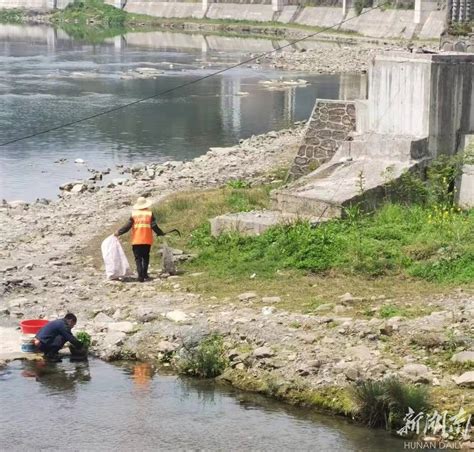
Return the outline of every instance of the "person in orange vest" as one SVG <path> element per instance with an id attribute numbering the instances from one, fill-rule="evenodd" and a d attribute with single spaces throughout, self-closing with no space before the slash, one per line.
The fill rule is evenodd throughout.
<path id="1" fill-rule="evenodd" d="M 132 214 L 128 222 L 114 234 L 117 237 L 131 230 L 131 238 L 133 253 L 135 258 L 138 276 L 138 281 L 143 282 L 149 278 L 148 274 L 148 270 L 150 251 L 153 240 L 153 231 L 159 236 L 165 236 L 164 232 L 157 226 L 153 213 L 150 208 L 153 202 L 143 197 L 139 197 L 135 204 L 132 207 Z"/>

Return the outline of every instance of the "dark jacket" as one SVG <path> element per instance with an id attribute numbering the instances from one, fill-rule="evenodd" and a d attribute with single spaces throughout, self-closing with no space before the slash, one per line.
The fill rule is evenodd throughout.
<path id="1" fill-rule="evenodd" d="M 36 338 L 46 345 L 50 344 L 54 341 L 57 336 L 61 336 L 67 341 L 78 348 L 82 348 L 82 343 L 76 339 L 72 333 L 70 328 L 67 324 L 65 319 L 60 319 L 49 322 L 36 334 Z"/>
<path id="2" fill-rule="evenodd" d="M 156 222 L 156 220 L 153 214 L 152 213 L 151 222 L 151 227 L 154 232 L 159 236 L 163 236 L 165 235 L 163 231 L 159 228 Z M 121 228 L 118 231 L 118 235 L 120 235 L 124 234 L 130 230 L 132 228 L 133 224 L 133 217 L 130 217 L 129 221 Z"/>

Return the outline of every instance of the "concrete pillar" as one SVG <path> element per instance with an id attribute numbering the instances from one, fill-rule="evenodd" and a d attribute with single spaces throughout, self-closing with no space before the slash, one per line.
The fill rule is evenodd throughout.
<path id="1" fill-rule="evenodd" d="M 202 0 L 202 11 L 204 15 L 206 14 L 209 4 L 209 0 Z"/>
<path id="2" fill-rule="evenodd" d="M 272 0 L 272 8 L 273 12 L 281 12 L 286 2 L 284 1 L 286 0 Z"/>
<path id="3" fill-rule="evenodd" d="M 57 30 L 54 28 L 48 28 L 46 34 L 47 32 L 46 36 L 48 52 L 55 52 L 56 48 L 57 40 Z"/>
<path id="4" fill-rule="evenodd" d="M 414 24 L 422 24 L 426 21 L 428 17 L 431 12 L 437 10 L 437 3 L 433 1 L 429 0 L 415 0 L 414 19 Z M 458 1 L 460 0 L 453 0 Z"/>
<path id="5" fill-rule="evenodd" d="M 201 40 L 201 52 L 205 54 L 209 51 L 209 44 L 207 40 L 205 35 L 202 35 Z"/>
<path id="6" fill-rule="evenodd" d="M 345 17 L 347 13 L 350 6 L 349 4 L 350 0 L 342 0 L 342 13 L 343 17 Z"/>

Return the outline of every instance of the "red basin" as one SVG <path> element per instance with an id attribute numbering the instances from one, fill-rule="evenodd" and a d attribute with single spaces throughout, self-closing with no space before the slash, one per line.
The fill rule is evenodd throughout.
<path id="1" fill-rule="evenodd" d="M 20 327 L 23 334 L 35 334 L 44 326 L 49 322 L 48 320 L 36 319 L 34 320 L 24 320 L 20 322 Z"/>

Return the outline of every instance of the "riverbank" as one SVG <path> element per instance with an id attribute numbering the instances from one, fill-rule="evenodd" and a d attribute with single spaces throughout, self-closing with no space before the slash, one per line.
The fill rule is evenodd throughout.
<path id="1" fill-rule="evenodd" d="M 474 406 L 472 371 L 472 333 L 474 326 L 474 293 L 470 286 L 438 286 L 402 278 L 382 279 L 344 278 L 329 274 L 321 276 L 309 275 L 299 279 L 287 271 L 280 272 L 280 284 L 269 284 L 250 274 L 224 293 L 207 288 L 208 275 L 195 270 L 174 276 L 163 275 L 155 264 L 151 272 L 154 279 L 147 283 L 105 281 L 99 250 L 100 242 L 128 217 L 132 202 L 140 195 L 150 196 L 158 203 L 174 193 L 237 186 L 235 181 L 246 181 L 256 186 L 277 185 L 296 152 L 304 125 L 299 123 L 295 128 L 251 138 L 234 147 L 213 149 L 205 155 L 188 162 L 172 162 L 124 169 L 124 178 L 99 188 L 97 181 L 85 181 L 63 190 L 61 199 L 53 202 L 42 200 L 32 204 L 14 202 L 0 206 L 1 251 L 0 314 L 4 322 L 15 323 L 24 318 L 55 318 L 71 310 L 80 318 L 77 330 L 87 330 L 94 338 L 93 353 L 106 360 L 124 358 L 157 361 L 166 366 L 184 351 L 197 346 L 211 331 L 222 335 L 229 366 L 221 378 L 242 389 L 257 391 L 293 403 L 315 407 L 351 417 L 354 406 L 349 394 L 354 381 L 394 376 L 405 382 L 428 385 L 434 407 L 456 414 L 461 407 L 471 411 Z M 292 302 L 296 284 L 314 304 L 309 306 Z M 179 209 L 186 215 L 186 203 L 181 202 Z"/>
<path id="2" fill-rule="evenodd" d="M 167 31 L 211 36 L 220 35 L 239 38 L 259 38 L 273 40 L 275 51 L 258 53 L 253 52 L 248 54 L 249 64 L 266 66 L 281 70 L 336 74 L 337 73 L 362 73 L 367 71 L 369 62 L 376 53 L 397 51 L 436 51 L 439 43 L 432 41 L 414 41 L 407 39 L 383 39 L 368 38 L 357 34 L 304 25 L 269 22 L 235 21 L 228 20 L 179 18 L 167 19 L 126 12 L 104 4 L 98 7 L 95 3 L 88 7 L 79 9 L 70 8 L 52 13 L 45 13 L 23 10 L 4 10 L 0 22 L 5 23 L 47 25 L 61 28 L 77 40 L 96 43 L 118 36 L 134 36 L 150 34 L 156 31 Z M 304 39 L 309 35 L 313 36 L 309 39 Z"/>

